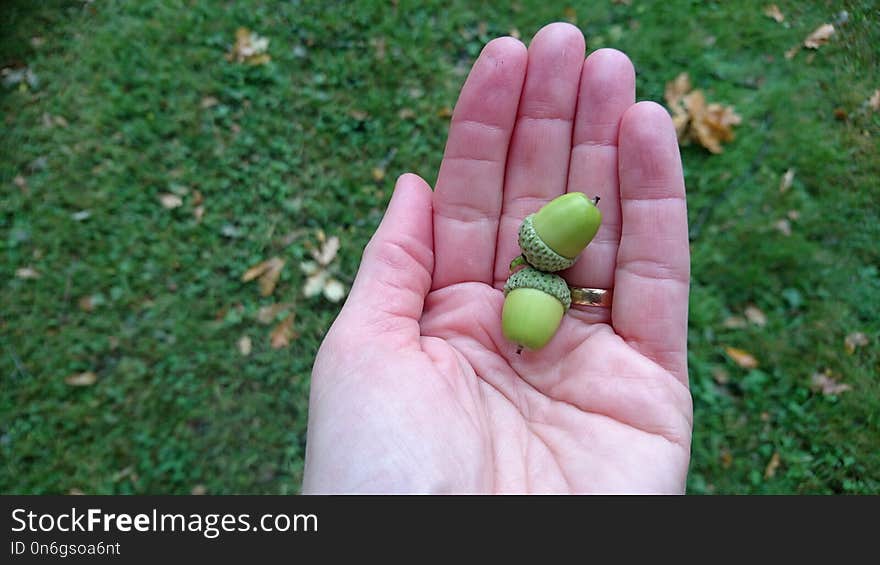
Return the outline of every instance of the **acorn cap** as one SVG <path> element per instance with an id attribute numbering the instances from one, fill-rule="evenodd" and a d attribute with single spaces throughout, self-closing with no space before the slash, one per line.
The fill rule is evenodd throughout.
<path id="1" fill-rule="evenodd" d="M 564 310 L 568 310 L 571 304 L 571 296 L 569 288 L 566 283 L 560 276 L 550 273 L 543 272 L 530 267 L 527 267 L 516 272 L 509 277 L 504 287 L 504 292 L 505 296 L 512 291 L 521 288 L 530 288 L 542 291 L 558 299 L 563 306 Z"/>
<path id="2" fill-rule="evenodd" d="M 577 259 L 562 256 L 547 245 L 534 228 L 533 221 L 535 214 L 531 214 L 524 219 L 519 230 L 519 244 L 523 255 L 530 264 L 543 271 L 551 272 L 563 270 L 573 265 Z"/>

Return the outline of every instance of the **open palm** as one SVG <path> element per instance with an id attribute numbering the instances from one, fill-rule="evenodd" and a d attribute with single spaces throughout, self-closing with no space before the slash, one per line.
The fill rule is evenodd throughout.
<path id="1" fill-rule="evenodd" d="M 304 492 L 684 492 L 691 433 L 691 399 L 687 386 L 686 335 L 689 270 L 685 192 L 675 134 L 668 114 L 654 103 L 635 103 L 634 70 L 626 56 L 614 50 L 598 50 L 584 61 L 584 39 L 577 27 L 553 23 L 536 34 L 528 50 L 514 38 L 500 38 L 488 43 L 471 71 L 456 106 L 435 192 L 416 175 L 401 176 L 383 222 L 367 247 L 352 293 L 322 345 L 313 370 Z M 570 285 L 614 289 L 612 309 L 571 308 L 552 341 L 544 349 L 520 353 L 501 334 L 502 291 L 511 259 L 519 255 L 516 233 L 522 218 L 566 190 L 601 196 L 602 228 L 576 264 L 564 274 Z"/>

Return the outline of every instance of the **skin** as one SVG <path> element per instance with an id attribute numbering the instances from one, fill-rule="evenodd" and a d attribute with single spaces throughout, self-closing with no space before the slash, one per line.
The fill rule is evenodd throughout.
<path id="1" fill-rule="evenodd" d="M 651 102 L 635 103 L 634 70 L 625 54 L 604 48 L 584 59 L 585 41 L 578 28 L 557 22 L 540 30 L 527 48 L 514 38 L 499 38 L 487 44 L 463 87 L 452 120 L 443 161 L 434 192 L 422 178 L 409 174 L 400 177 L 383 221 L 367 247 L 350 296 L 322 344 L 313 369 L 303 492 L 560 493 L 683 493 L 686 481 L 692 428 L 692 405 L 688 385 L 686 345 L 689 260 L 684 182 L 674 128 L 665 109 Z M 518 255 L 517 230 L 523 217 L 566 190 L 601 196 L 602 226 L 577 263 L 563 274 L 571 285 L 614 289 L 612 309 L 571 309 L 547 347 L 520 354 L 501 334 L 502 289 L 511 259 Z"/>

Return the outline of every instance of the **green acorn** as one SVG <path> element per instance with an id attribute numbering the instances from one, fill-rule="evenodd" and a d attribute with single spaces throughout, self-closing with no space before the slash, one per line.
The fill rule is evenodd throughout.
<path id="1" fill-rule="evenodd" d="M 519 353 L 523 347 L 534 350 L 540 349 L 550 341 L 560 324 L 563 316 L 571 305 L 571 296 L 567 284 L 560 276 L 543 272 L 527 266 L 511 275 L 504 286 L 505 299 L 502 314 L 502 327 L 505 338 L 519 346 Z"/>
<path id="2" fill-rule="evenodd" d="M 597 206 L 598 197 L 592 200 L 581 192 L 572 192 L 558 197 L 547 203 L 537 212 L 526 217 L 521 224 L 519 232 L 519 244 L 523 255 L 528 263 L 540 270 L 548 272 L 560 271 L 573 265 L 577 257 L 595 236 L 601 223 L 602 216 Z"/>

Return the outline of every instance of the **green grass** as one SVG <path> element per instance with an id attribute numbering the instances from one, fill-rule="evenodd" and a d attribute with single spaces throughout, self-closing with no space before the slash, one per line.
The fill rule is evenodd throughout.
<path id="1" fill-rule="evenodd" d="M 558 4 L 521 0 L 515 3 L 433 2 L 344 2 L 6 1 L 0 25 L 0 65 L 27 64 L 39 77 L 39 85 L 0 87 L 3 137 L 0 147 L 0 379 L 0 493 L 186 493 L 201 484 L 211 493 L 289 493 L 298 491 L 303 463 L 309 374 L 314 355 L 339 306 L 300 295 L 304 277 L 297 267 L 321 229 L 344 240 L 336 268 L 347 284 L 387 202 L 394 177 L 408 170 L 435 179 L 448 125 L 441 109 L 452 106 L 467 69 L 486 41 L 515 29 L 526 39 L 549 21 L 572 18 L 586 32 L 590 48 L 609 45 L 628 52 L 638 69 L 638 98 L 662 101 L 664 83 L 686 70 L 711 101 L 731 103 L 744 118 L 735 140 L 718 156 L 692 146 L 683 149 L 693 243 L 690 354 L 695 423 L 690 493 L 880 493 L 880 321 L 880 271 L 878 199 L 880 115 L 863 104 L 880 83 L 877 61 L 880 10 L 874 2 L 777 2 L 787 18 L 783 26 L 762 15 L 763 2 L 633 1 L 630 6 L 608 2 Z M 295 300 L 298 337 L 286 350 L 269 347 L 269 327 L 255 320 L 261 305 Z M 223 59 L 238 26 L 247 26 L 270 39 L 271 64 L 249 68 Z M 239 282 L 244 269 L 275 254 L 289 260 L 273 298 L 260 298 L 256 285 Z M 788 60 L 782 54 L 845 7 L 849 18 L 828 45 Z M 827 369 L 853 390 L 827 397 L 810 388 L 811 374 Z M 728 330 L 723 322 L 753 303 L 767 315 L 767 325 Z M 748 350 L 761 362 L 757 370 L 740 369 L 723 354 L 726 345 Z M 70 387 L 64 377 L 87 370 L 99 375 L 94 387 Z M 868 334 L 870 344 L 848 355 L 843 338 L 854 330 Z M 772 226 L 791 209 L 800 213 L 787 237 Z M 166 191 L 182 194 L 183 207 L 166 211 L 157 198 Z M 780 176 L 791 167 L 798 171 L 790 191 L 779 193 Z M 244 358 L 235 345 L 244 334 L 254 341 L 253 353 Z M 29 265 L 42 275 L 33 281 L 15 277 L 16 270 Z M 203 221 L 194 218 L 195 190 L 205 197 Z M 776 452 L 781 463 L 767 478 L 765 468 Z M 387 177 L 376 182 L 370 171 L 384 164 Z M 79 308 L 82 297 L 94 297 L 94 311 Z"/>

